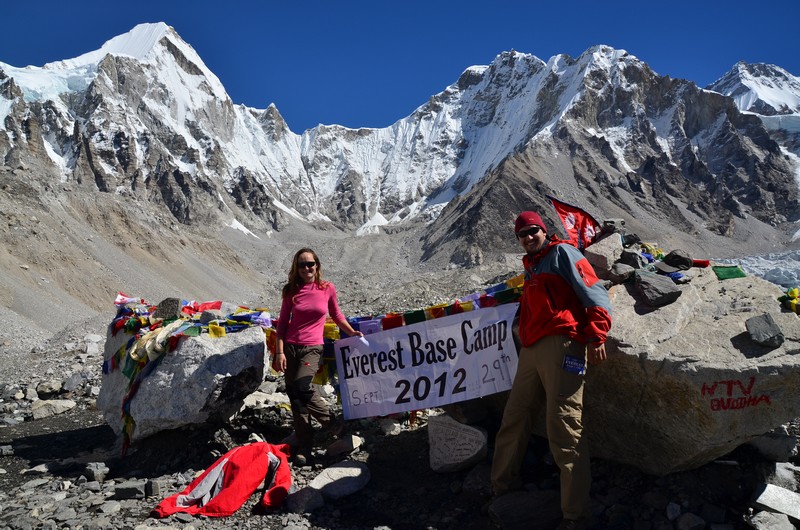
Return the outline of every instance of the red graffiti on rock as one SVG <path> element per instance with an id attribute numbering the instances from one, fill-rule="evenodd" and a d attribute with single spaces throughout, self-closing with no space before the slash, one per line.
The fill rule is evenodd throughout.
<path id="1" fill-rule="evenodd" d="M 710 404 L 711 411 L 731 410 L 740 409 L 756 406 L 762 403 L 771 404 L 770 398 L 767 394 L 755 395 L 752 393 L 755 381 L 755 377 L 750 377 L 746 386 L 741 380 L 733 380 L 717 381 L 710 384 L 703 383 L 701 390 L 701 396 L 705 397 L 708 396 L 712 397 Z M 716 397 L 718 389 L 720 395 L 725 397 Z"/>

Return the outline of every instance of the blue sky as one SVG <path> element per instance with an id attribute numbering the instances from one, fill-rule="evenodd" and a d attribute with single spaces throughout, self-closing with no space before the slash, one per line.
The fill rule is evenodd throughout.
<path id="1" fill-rule="evenodd" d="M 385 127 L 410 114 L 430 97 L 456 81 L 467 66 L 489 64 L 499 53 L 512 49 L 545 59 L 563 53 L 576 57 L 593 45 L 604 44 L 627 51 L 650 65 L 658 74 L 688 79 L 703 87 L 723 75 L 738 61 L 773 63 L 800 77 L 800 3 L 795 0 L 763 0 L 756 3 L 710 0 L 537 2 L 532 0 L 499 2 L 415 0 L 389 1 L 220 1 L 136 0 L 122 4 L 105 0 L 14 2 L 4 4 L 0 35 L 0 61 L 20 67 L 71 58 L 99 48 L 107 40 L 145 22 L 165 22 L 198 52 L 205 63 L 220 79 L 234 102 L 261 109 L 274 102 L 292 130 L 299 133 L 320 123 L 356 127 Z"/>

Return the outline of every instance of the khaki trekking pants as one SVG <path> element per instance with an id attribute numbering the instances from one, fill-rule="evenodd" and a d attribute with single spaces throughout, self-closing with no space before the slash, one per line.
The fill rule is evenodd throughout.
<path id="1" fill-rule="evenodd" d="M 500 429 L 496 437 L 491 476 L 493 493 L 499 495 L 522 488 L 521 467 L 535 421 L 541 410 L 545 406 L 547 436 L 551 452 L 560 470 L 561 504 L 563 518 L 576 519 L 590 515 L 589 494 L 591 483 L 590 461 L 586 444 L 582 439 L 582 421 L 584 376 L 563 369 L 565 354 L 585 360 L 585 345 L 563 336 L 547 336 L 520 351 L 517 371 L 504 412 Z"/>
<path id="2" fill-rule="evenodd" d="M 318 394 L 312 385 L 313 378 L 318 370 L 323 349 L 322 345 L 303 346 L 286 343 L 284 349 L 286 355 L 287 365 L 284 373 L 288 395 L 292 410 L 294 427 L 298 442 L 298 452 L 306 452 L 310 450 L 313 444 L 314 434 L 311 418 L 316 419 L 322 426 L 328 426 L 333 422 L 334 417 L 325 401 Z"/>

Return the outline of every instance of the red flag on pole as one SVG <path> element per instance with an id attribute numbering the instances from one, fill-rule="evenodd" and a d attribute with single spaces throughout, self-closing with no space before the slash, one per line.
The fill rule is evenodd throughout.
<path id="1" fill-rule="evenodd" d="M 589 213 L 578 207 L 563 202 L 549 195 L 547 197 L 553 205 L 559 218 L 560 218 L 569 239 L 582 251 L 597 240 L 602 233 L 602 228 L 598 222 Z"/>

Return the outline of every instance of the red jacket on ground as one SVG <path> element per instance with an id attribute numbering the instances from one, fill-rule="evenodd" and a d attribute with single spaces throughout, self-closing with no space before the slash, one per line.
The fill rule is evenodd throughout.
<path id="1" fill-rule="evenodd" d="M 277 508 L 283 503 L 291 486 L 292 478 L 288 463 L 289 446 L 284 444 L 272 445 L 265 442 L 258 442 L 234 448 L 219 459 L 199 476 L 181 492 L 165 499 L 152 511 L 155 517 L 165 517 L 178 512 L 215 517 L 221 517 L 231 515 L 242 506 L 263 481 L 266 485 L 266 490 L 261 501 L 262 506 L 269 508 Z"/>

